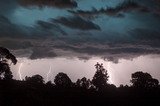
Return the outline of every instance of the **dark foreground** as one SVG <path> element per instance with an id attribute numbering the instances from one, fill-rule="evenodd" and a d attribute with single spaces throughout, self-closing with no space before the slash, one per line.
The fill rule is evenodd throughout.
<path id="1" fill-rule="evenodd" d="M 36 83 L 24 81 L 15 81 L 17 80 L 6 81 L 2 80 L 1 82 L 0 80 L 0 106 L 144 106 L 148 105 L 153 106 L 159 106 L 160 104 L 160 88 L 143 89 L 125 86 L 123 86 L 116 88 L 115 86 L 111 85 L 100 91 L 96 91 L 94 88 L 90 89 L 88 89 L 81 87 L 75 86 L 77 85 L 70 87 L 63 88 L 65 87 L 59 87 L 50 83 L 44 84 L 40 83 Z"/>

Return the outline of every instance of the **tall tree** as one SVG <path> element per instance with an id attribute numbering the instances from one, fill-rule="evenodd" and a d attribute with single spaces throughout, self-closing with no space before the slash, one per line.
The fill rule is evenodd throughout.
<path id="1" fill-rule="evenodd" d="M 13 63 L 14 65 L 18 62 L 17 61 L 16 57 L 12 54 L 10 52 L 8 49 L 1 47 L 0 48 L 0 79 L 6 79 L 6 80 L 8 79 L 12 79 L 13 75 L 12 77 L 12 72 L 10 70 L 10 65 Z M 9 59 L 11 62 L 11 63 L 9 66 Z"/>
<path id="2" fill-rule="evenodd" d="M 103 64 L 96 63 L 98 64 L 95 65 L 96 71 L 96 72 L 92 80 L 93 85 L 95 86 L 97 90 L 101 90 L 107 86 L 105 85 L 109 84 L 107 82 L 109 77 L 106 69 L 104 69 Z"/>

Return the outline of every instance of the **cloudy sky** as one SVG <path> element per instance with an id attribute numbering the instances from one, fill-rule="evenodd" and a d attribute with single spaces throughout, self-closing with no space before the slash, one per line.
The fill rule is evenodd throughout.
<path id="1" fill-rule="evenodd" d="M 9 49 L 19 60 L 18 64 L 12 67 L 13 69 L 14 78 L 19 79 L 23 79 L 26 75 L 31 76 L 34 74 L 40 74 L 47 80 L 54 80 L 50 77 L 61 71 L 66 72 L 74 81 L 78 78 L 85 76 L 91 79 L 95 72 L 94 65 L 97 62 L 103 62 L 110 75 L 110 82 L 118 85 L 119 83 L 128 84 L 131 73 L 139 70 L 149 72 L 156 78 L 160 80 L 160 66 L 160 27 L 160 0 L 2 0 L 0 3 L 0 45 Z M 49 74 L 48 78 L 45 77 Z"/>

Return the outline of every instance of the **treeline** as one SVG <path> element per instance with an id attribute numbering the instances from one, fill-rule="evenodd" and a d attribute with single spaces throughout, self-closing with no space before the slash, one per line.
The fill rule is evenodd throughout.
<path id="1" fill-rule="evenodd" d="M 135 106 L 142 105 L 140 106 L 151 105 L 155 105 L 160 106 L 160 89 L 159 80 L 155 79 L 148 73 L 141 72 L 141 71 L 133 73 L 131 76 L 131 86 L 125 85 L 121 85 L 118 87 L 112 84 L 107 83 L 109 77 L 106 69 L 104 69 L 103 64 L 96 63 L 95 67 L 96 71 L 92 79 L 88 79 L 84 77 L 82 79 L 78 79 L 76 82 L 72 82 L 68 75 L 62 72 L 57 74 L 54 79 L 54 84 L 49 80 L 46 84 L 42 76 L 38 75 L 35 75 L 31 77 L 25 77 L 25 80 L 21 81 L 12 79 L 12 73 L 10 70 L 10 65 L 12 63 L 16 64 L 17 62 L 15 56 L 11 54 L 8 50 L 4 48 L 0 48 L 0 106 L 102 106 Z M 9 63 L 8 59 L 12 61 Z"/>

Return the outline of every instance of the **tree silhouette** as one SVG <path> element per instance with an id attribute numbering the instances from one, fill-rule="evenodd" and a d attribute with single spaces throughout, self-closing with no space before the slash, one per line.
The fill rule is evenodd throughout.
<path id="1" fill-rule="evenodd" d="M 140 71 L 138 72 L 133 73 L 131 77 L 132 77 L 131 82 L 133 85 L 133 87 L 142 88 L 147 88 L 158 87 L 159 81 L 156 79 L 152 78 L 152 76 L 148 73 L 144 73 Z"/>
<path id="2" fill-rule="evenodd" d="M 59 73 L 55 76 L 55 77 L 54 81 L 57 86 L 60 87 L 71 87 L 72 83 L 71 79 L 69 78 L 67 74 L 61 72 Z"/>
<path id="3" fill-rule="evenodd" d="M 93 85 L 98 89 L 96 90 L 101 90 L 107 86 L 105 85 L 109 84 L 107 82 L 109 77 L 106 69 L 104 69 L 103 64 L 96 63 L 98 64 L 95 65 L 96 71 L 96 72 L 92 80 Z"/>
<path id="4" fill-rule="evenodd" d="M 46 84 L 48 87 L 52 87 L 55 86 L 51 81 L 47 81 L 49 82 L 46 82 Z"/>
<path id="5" fill-rule="evenodd" d="M 32 83 L 43 84 L 44 82 L 43 77 L 39 75 L 35 75 L 31 77 L 27 77 L 26 75 L 25 79 L 26 81 Z"/>
<path id="6" fill-rule="evenodd" d="M 12 64 L 13 62 L 14 66 L 17 62 L 17 60 L 15 56 L 9 52 L 9 50 L 5 48 L 1 47 L 0 48 L 0 79 L 4 79 L 7 80 L 12 79 L 13 75 L 12 77 L 12 72 L 10 71 L 9 60 L 11 61 Z"/>
<path id="7" fill-rule="evenodd" d="M 7 60 L 5 59 L 10 60 L 11 60 L 11 62 L 15 65 L 17 62 L 17 60 L 15 56 L 9 52 L 9 50 L 5 48 L 1 47 L 0 48 L 0 60 L 2 61 L 3 60 Z"/>
<path id="8" fill-rule="evenodd" d="M 90 79 L 88 79 L 85 77 L 81 78 L 83 79 L 79 79 L 76 81 L 76 85 L 79 87 L 86 88 L 84 89 L 89 89 L 91 87 L 91 83 Z"/>

